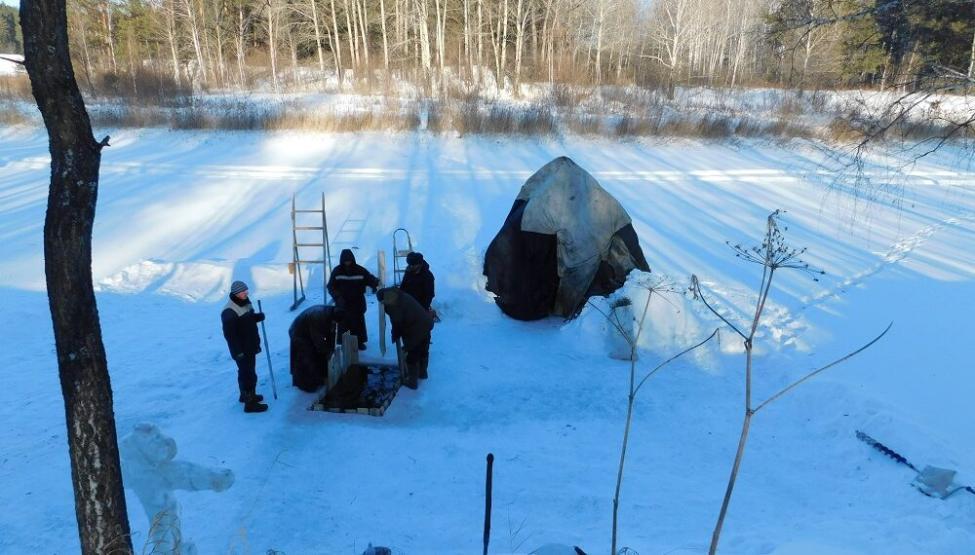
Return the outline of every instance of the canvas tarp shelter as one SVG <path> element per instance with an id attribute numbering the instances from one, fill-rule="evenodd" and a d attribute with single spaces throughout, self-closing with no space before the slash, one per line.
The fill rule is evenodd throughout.
<path id="1" fill-rule="evenodd" d="M 619 202 L 601 187 L 591 175 L 567 157 L 560 157 L 547 164 L 530 177 L 522 187 L 502 228 L 491 243 L 485 256 L 484 273 L 488 278 L 487 289 L 495 294 L 498 305 L 508 315 L 518 319 L 531 320 L 553 315 L 570 318 L 576 315 L 590 296 L 610 294 L 621 286 L 632 269 L 649 270 L 630 218 Z"/>

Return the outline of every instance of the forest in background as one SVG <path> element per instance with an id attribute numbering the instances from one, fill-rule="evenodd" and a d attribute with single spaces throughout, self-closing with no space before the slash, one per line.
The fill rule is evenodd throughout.
<path id="1" fill-rule="evenodd" d="M 810 138 L 860 144 L 880 137 L 939 143 L 972 137 L 975 109 L 970 94 L 975 66 L 975 0 L 97 0 L 68 0 L 71 50 L 79 82 L 96 126 L 250 130 L 301 129 L 324 132 L 381 130 L 530 135 L 666 136 L 722 139 L 727 137 Z M 0 77 L 0 124 L 37 123 L 26 75 Z M 22 49 L 16 9 L 0 5 L 0 45 L 13 54 Z"/>
<path id="2" fill-rule="evenodd" d="M 790 88 L 921 88 L 933 80 L 971 78 L 975 61 L 975 2 L 969 0 L 262 0 L 68 0 L 71 46 L 81 83 L 89 93 L 116 94 L 136 93 L 139 87 L 176 92 L 266 86 L 274 91 L 321 87 L 332 81 L 341 86 L 390 78 L 421 84 L 435 95 L 444 75 L 478 86 L 509 87 L 517 97 L 523 84 L 537 82 L 591 85 L 630 84 L 672 92 L 675 86 L 776 86 Z M 23 50 L 15 8 L 0 5 L 0 50 L 14 54 Z"/>

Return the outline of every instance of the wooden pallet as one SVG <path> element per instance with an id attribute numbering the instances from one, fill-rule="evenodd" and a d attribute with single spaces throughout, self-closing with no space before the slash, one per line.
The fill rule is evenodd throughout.
<path id="1" fill-rule="evenodd" d="M 374 416 L 383 416 L 395 397 L 401 385 L 400 373 L 397 367 L 389 365 L 369 365 L 371 375 L 375 369 L 380 373 L 388 374 L 379 380 L 382 393 L 377 400 L 376 406 L 358 407 L 327 407 L 325 401 L 325 396 L 322 397 L 311 406 L 308 410 L 352 414 L 360 414 Z M 388 376 L 389 382 L 385 381 Z"/>

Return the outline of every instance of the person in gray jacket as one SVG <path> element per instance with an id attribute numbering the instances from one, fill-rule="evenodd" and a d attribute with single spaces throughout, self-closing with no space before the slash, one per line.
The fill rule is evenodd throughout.
<path id="1" fill-rule="evenodd" d="M 412 389 L 417 389 L 417 379 L 426 379 L 429 357 L 429 347 L 433 322 L 429 313 L 411 296 L 394 287 L 379 289 L 376 295 L 391 323 L 391 335 L 394 343 L 402 339 L 403 348 L 406 353 L 406 373 L 402 384 Z"/>

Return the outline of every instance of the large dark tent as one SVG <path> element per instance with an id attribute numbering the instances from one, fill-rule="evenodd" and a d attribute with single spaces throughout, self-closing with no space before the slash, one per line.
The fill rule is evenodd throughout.
<path id="1" fill-rule="evenodd" d="M 621 287 L 632 269 L 650 271 L 629 216 L 617 200 L 604 190 L 592 176 L 567 157 L 560 157 L 547 164 L 530 177 L 522 187 L 506 220 L 487 250 L 484 266 L 488 290 L 496 295 L 496 302 L 507 315 L 520 320 L 533 320 L 555 315 L 570 318 L 576 316 L 590 296 L 609 294 Z"/>

